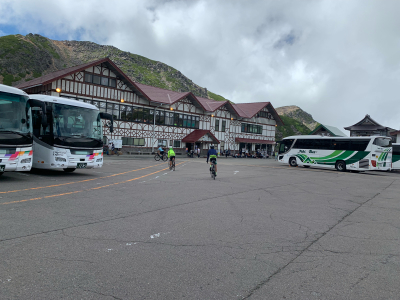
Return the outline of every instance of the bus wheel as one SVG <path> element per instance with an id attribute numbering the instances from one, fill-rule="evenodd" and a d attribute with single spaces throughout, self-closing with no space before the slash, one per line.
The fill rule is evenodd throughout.
<path id="1" fill-rule="evenodd" d="M 336 164 L 336 166 L 335 166 L 337 170 L 342 172 L 346 171 L 346 165 L 344 161 L 337 161 Z"/>
<path id="2" fill-rule="evenodd" d="M 297 167 L 297 163 L 296 158 L 292 157 L 289 159 L 289 165 L 292 167 Z"/>
<path id="3" fill-rule="evenodd" d="M 66 172 L 73 172 L 77 169 L 73 168 L 64 168 L 63 170 Z"/>

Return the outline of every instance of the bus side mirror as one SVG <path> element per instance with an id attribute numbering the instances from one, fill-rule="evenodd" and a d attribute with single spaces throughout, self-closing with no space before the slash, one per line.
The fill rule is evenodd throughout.
<path id="1" fill-rule="evenodd" d="M 38 100 L 30 99 L 29 98 L 28 102 L 31 108 L 33 107 L 37 107 L 41 108 L 42 112 L 42 117 L 41 124 L 44 128 L 48 126 L 47 119 L 46 108 L 46 104 L 43 102 Z M 50 109 L 52 108 L 50 107 L 49 107 Z"/>
<path id="2" fill-rule="evenodd" d="M 109 120 L 111 122 L 107 122 L 106 125 L 108 127 L 109 127 L 111 134 L 113 131 L 113 116 L 110 114 L 102 112 L 100 112 L 100 118 L 103 119 Z"/>

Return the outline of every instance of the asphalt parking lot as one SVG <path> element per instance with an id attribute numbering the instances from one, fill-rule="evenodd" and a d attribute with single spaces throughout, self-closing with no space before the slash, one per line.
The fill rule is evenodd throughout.
<path id="1" fill-rule="evenodd" d="M 215 181 L 211 179 L 204 159 L 178 158 L 176 172 L 169 171 L 165 163 L 156 162 L 150 157 L 121 157 L 106 157 L 103 169 L 79 170 L 73 173 L 36 171 L 28 173 L 5 173 L 0 180 L 0 299 L 400 299 L 399 275 L 400 271 L 400 173 L 343 173 L 320 169 L 290 168 L 273 160 L 220 158 L 218 162 L 218 175 Z"/>

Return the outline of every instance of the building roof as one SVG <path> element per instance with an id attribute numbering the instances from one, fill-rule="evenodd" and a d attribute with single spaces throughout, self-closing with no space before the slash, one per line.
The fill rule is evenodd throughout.
<path id="1" fill-rule="evenodd" d="M 252 118 L 260 111 L 266 107 L 273 117 L 278 125 L 284 125 L 284 124 L 270 102 L 241 103 L 237 104 L 233 104 L 228 101 L 218 101 L 200 97 L 196 97 L 192 92 L 176 92 L 139 83 L 133 81 L 125 74 L 107 57 L 102 59 L 101 59 L 77 66 L 59 70 L 23 83 L 18 84 L 16 87 L 20 89 L 25 90 L 37 86 L 45 85 L 57 80 L 99 64 L 106 64 L 119 78 L 121 80 L 135 92 L 152 102 L 163 104 L 172 104 L 187 97 L 191 98 L 196 106 L 201 108 L 208 112 L 212 112 L 225 105 L 229 111 L 243 118 Z"/>
<path id="2" fill-rule="evenodd" d="M 333 136 L 339 136 L 346 137 L 346 134 L 344 133 L 339 129 L 337 127 L 320 124 L 320 125 L 315 128 L 314 130 L 309 133 L 309 135 L 313 135 L 316 132 L 322 128 L 323 128 L 327 131 Z"/>
<path id="3" fill-rule="evenodd" d="M 394 131 L 390 133 L 390 134 L 394 136 L 398 134 L 400 134 L 400 131 Z"/>
<path id="4" fill-rule="evenodd" d="M 232 104 L 233 107 L 239 116 L 245 118 L 252 118 L 264 108 L 267 107 L 268 111 L 271 113 L 275 120 L 278 125 L 284 125 L 283 121 L 281 119 L 276 111 L 270 102 L 257 102 L 253 103 L 246 103 Z"/>
<path id="5" fill-rule="evenodd" d="M 218 144 L 220 143 L 218 139 L 212 134 L 210 130 L 203 130 L 197 129 L 195 130 L 182 139 L 182 142 L 190 143 L 194 143 L 201 139 L 201 138 L 207 134 L 209 134 L 211 138 L 214 142 Z"/>
<path id="6" fill-rule="evenodd" d="M 247 143 L 264 144 L 273 144 L 277 143 L 275 141 L 267 140 L 256 139 L 242 138 L 235 138 L 235 142 L 243 143 Z"/>
<path id="7" fill-rule="evenodd" d="M 343 128 L 350 131 L 359 130 L 365 130 L 369 131 L 380 130 L 386 130 L 393 131 L 395 130 L 389 127 L 386 127 L 380 124 L 371 118 L 370 115 L 367 114 L 362 120 L 351 126 L 345 127 Z"/>
<path id="8" fill-rule="evenodd" d="M 84 64 L 60 70 L 56 71 L 34 79 L 26 82 L 21 83 L 15 86 L 18 88 L 24 90 L 34 87 L 48 84 L 52 82 L 88 68 L 94 66 L 101 64 L 106 64 L 108 68 L 116 74 L 119 78 L 121 80 L 134 91 L 150 100 L 148 96 L 141 91 L 130 78 L 123 73 L 108 57 L 101 59 Z"/>

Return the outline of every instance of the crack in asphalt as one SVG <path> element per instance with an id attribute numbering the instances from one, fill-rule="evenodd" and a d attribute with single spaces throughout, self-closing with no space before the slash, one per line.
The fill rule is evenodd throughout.
<path id="1" fill-rule="evenodd" d="M 347 218 L 355 212 L 365 204 L 373 200 L 391 186 L 398 179 L 394 179 L 389 185 L 384 188 L 379 192 L 362 203 L 358 205 L 359 206 L 354 209 L 348 213 L 338 220 L 338 222 L 329 228 L 328 229 L 327 231 L 323 232 L 321 236 L 313 241 L 296 256 L 292 259 L 286 264 L 280 268 L 279 268 L 273 273 L 264 280 L 260 282 L 244 296 L 242 298 L 243 300 L 245 299 L 249 299 L 254 293 L 260 289 L 266 284 L 275 276 L 277 275 L 285 269 L 290 265 L 305 252 L 312 246 L 316 243 L 332 230 Z"/>

